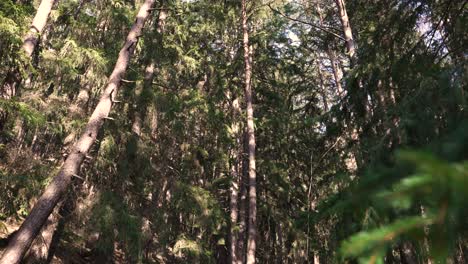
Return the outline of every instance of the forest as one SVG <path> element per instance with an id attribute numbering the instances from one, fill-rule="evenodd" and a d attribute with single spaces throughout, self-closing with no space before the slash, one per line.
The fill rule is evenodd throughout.
<path id="1" fill-rule="evenodd" d="M 407 264 L 468 264 L 468 16 L 468 0 L 0 0 L 0 264 L 33 263 L 216 263 Z"/>

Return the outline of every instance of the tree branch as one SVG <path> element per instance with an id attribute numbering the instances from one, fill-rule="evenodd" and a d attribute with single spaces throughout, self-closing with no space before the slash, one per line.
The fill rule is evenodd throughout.
<path id="1" fill-rule="evenodd" d="M 269 3 L 268 6 L 273 12 L 277 13 L 282 16 L 292 21 L 293 21 L 308 25 L 315 28 L 323 31 L 334 36 L 335 37 L 343 41 L 345 41 L 345 39 L 341 36 L 325 28 L 309 22 L 297 19 L 290 17 L 278 10 L 273 8 Z"/>

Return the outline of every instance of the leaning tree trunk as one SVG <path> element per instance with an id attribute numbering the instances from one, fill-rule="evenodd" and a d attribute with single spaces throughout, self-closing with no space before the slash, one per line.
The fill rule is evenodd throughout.
<path id="1" fill-rule="evenodd" d="M 31 57 L 37 44 L 39 35 L 41 34 L 45 26 L 55 0 L 42 0 L 40 5 L 34 18 L 30 28 L 24 39 L 23 48 L 26 54 L 29 58 Z"/>
<path id="2" fill-rule="evenodd" d="M 256 170 L 255 151 L 256 145 L 255 140 L 252 96 L 251 77 L 252 74 L 251 61 L 249 42 L 249 36 L 246 5 L 246 0 L 242 0 L 242 18 L 243 40 L 245 71 L 245 94 L 247 118 L 247 130 L 248 156 L 249 160 L 248 173 L 249 177 L 248 182 L 249 208 L 248 223 L 247 257 L 247 264 L 251 264 L 255 263 L 256 239 L 256 216 L 257 212 L 256 201 Z"/>
<path id="3" fill-rule="evenodd" d="M 125 73 L 143 27 L 145 22 L 151 12 L 155 0 L 146 0 L 141 7 L 138 13 L 134 24 L 131 29 L 121 50 L 113 71 L 109 79 L 108 85 L 101 95 L 99 102 L 89 120 L 84 132 L 81 137 L 74 146 L 71 152 L 66 159 L 59 172 L 47 187 L 14 237 L 5 250 L 0 262 L 2 264 L 12 264 L 19 263 L 22 257 L 29 247 L 48 217 L 51 213 L 66 191 L 71 182 L 72 177 L 77 176 L 80 167 L 90 148 L 95 141 L 99 131 L 110 112 L 114 99 L 118 92 L 122 78 Z"/>
<path id="4" fill-rule="evenodd" d="M 26 55 L 27 59 L 31 58 L 38 41 L 40 35 L 44 29 L 53 5 L 56 0 L 42 0 L 39 6 L 36 14 L 31 25 L 29 30 L 24 37 L 22 49 Z M 21 81 L 21 76 L 18 66 L 12 70 L 12 71 L 8 73 L 6 78 L 3 84 L 2 93 L 2 98 L 9 99 L 17 94 L 17 89 Z"/>

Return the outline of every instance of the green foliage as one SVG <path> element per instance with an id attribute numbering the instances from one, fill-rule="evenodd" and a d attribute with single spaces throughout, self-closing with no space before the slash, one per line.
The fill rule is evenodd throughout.
<path id="1" fill-rule="evenodd" d="M 383 258 L 387 249 L 402 239 L 409 238 L 423 244 L 426 237 L 424 234 L 429 232 L 428 238 L 431 244 L 430 253 L 435 260 L 444 260 L 452 252 L 452 247 L 449 241 L 453 241 L 459 235 L 459 231 L 466 223 L 466 213 L 464 209 L 467 205 L 468 181 L 468 167 L 466 162 L 451 163 L 438 159 L 426 152 L 413 152 L 405 151 L 398 155 L 400 163 L 410 163 L 414 168 L 414 172 L 398 181 L 389 189 L 384 189 L 372 195 L 373 206 L 384 209 L 378 211 L 381 219 L 384 214 L 391 212 L 392 208 L 402 215 L 414 212 L 413 208 L 420 208 L 424 212 L 419 211 L 419 215 L 409 216 L 402 216 L 393 222 L 378 222 L 379 227 L 365 230 L 353 235 L 342 244 L 341 251 L 344 257 L 362 257 L 367 260 L 371 258 Z"/>
<path id="2" fill-rule="evenodd" d="M 101 232 L 100 238 L 96 246 L 96 250 L 101 254 L 108 257 L 111 256 L 114 249 L 114 242 L 121 243 L 121 244 L 132 262 L 137 262 L 141 257 L 142 252 L 141 229 L 141 219 L 137 216 L 131 214 L 124 202 L 120 197 L 111 192 L 105 191 L 100 197 L 99 201 L 92 210 L 92 214 L 97 217 L 91 219 L 91 224 L 88 228 L 92 231 L 97 231 Z"/>
<path id="3" fill-rule="evenodd" d="M 309 263 L 319 255 L 321 263 L 402 263 L 405 246 L 421 263 L 431 259 L 441 262 L 464 255 L 458 248 L 466 247 L 467 170 L 468 126 L 466 119 L 466 36 L 464 27 L 467 15 L 464 1 L 436 0 L 345 1 L 358 54 L 352 66 L 342 39 L 342 26 L 334 0 L 314 1 L 268 1 L 282 15 L 257 1 L 248 1 L 250 40 L 252 51 L 257 177 L 257 262 L 262 263 Z M 238 198 L 238 223 L 229 224 L 231 188 L 236 182 L 242 197 L 246 183 L 241 180 L 247 163 L 242 134 L 245 128 L 244 65 L 239 1 L 176 1 L 161 1 L 141 36 L 127 71 L 111 115 L 86 158 L 75 182 L 84 193 L 76 200 L 76 212 L 87 207 L 88 217 L 76 217 L 73 211 L 65 226 L 66 239 L 58 246 L 63 255 L 77 251 L 76 261 L 147 263 L 224 263 L 228 260 L 229 230 L 241 231 L 240 219 L 246 206 Z M 0 163 L 0 220 L 25 217 L 34 199 L 57 169 L 82 131 L 99 98 L 141 1 L 113 0 L 58 1 L 31 62 L 24 63 L 21 56 L 22 37 L 35 11 L 32 5 L 6 0 L 0 2 L 0 84 L 11 70 L 19 69 L 25 82 L 20 85 L 20 95 L 12 100 L 0 99 Z M 168 14 L 163 32 L 158 32 L 156 17 L 162 7 Z M 344 76 L 336 80 L 331 57 Z M 153 77 L 144 72 L 153 61 L 155 70 Z M 358 169 L 349 168 L 354 158 Z"/>
<path id="4" fill-rule="evenodd" d="M 200 228 L 204 230 L 209 230 L 210 233 L 215 234 L 219 232 L 225 224 L 224 221 L 224 216 L 218 202 L 208 190 L 195 186 L 191 186 L 178 182 L 176 185 L 176 190 L 174 202 L 175 202 L 174 206 L 179 212 L 187 213 L 191 216 L 193 221 L 192 228 Z"/>
<path id="5" fill-rule="evenodd" d="M 11 113 L 12 115 L 17 116 L 26 122 L 26 125 L 33 127 L 40 126 L 44 126 L 46 122 L 46 119 L 44 115 L 29 105 L 25 103 L 12 100 L 0 99 L 0 107 L 5 110 Z"/>

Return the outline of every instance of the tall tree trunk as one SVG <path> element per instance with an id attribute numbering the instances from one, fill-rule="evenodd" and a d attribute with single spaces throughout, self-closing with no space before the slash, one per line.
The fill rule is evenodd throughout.
<path id="1" fill-rule="evenodd" d="M 139 109 L 136 110 L 134 114 L 134 120 L 132 126 L 132 132 L 140 138 L 142 125 L 148 111 L 148 100 L 149 99 L 145 98 L 150 90 L 151 90 L 154 78 L 156 65 L 155 58 L 150 58 L 150 62 L 145 69 L 144 81 L 143 82 L 143 87 L 137 87 L 136 92 L 138 97 L 137 106 Z M 167 17 L 167 12 L 163 5 L 163 1 L 161 1 L 161 8 L 158 16 L 157 27 L 157 31 L 159 34 L 163 34 L 165 25 L 165 21 Z M 162 39 L 161 38 L 157 44 L 161 44 Z"/>
<path id="2" fill-rule="evenodd" d="M 78 174 L 81 165 L 89 150 L 95 141 L 99 131 L 110 112 L 115 97 L 121 84 L 121 79 L 125 73 L 143 27 L 145 22 L 151 12 L 155 0 L 146 0 L 141 7 L 138 13 L 134 24 L 131 29 L 121 50 L 113 72 L 109 78 L 109 82 L 106 88 L 103 92 L 98 104 L 90 118 L 82 136 L 74 146 L 58 173 L 47 187 L 14 237 L 5 250 L 0 262 L 2 264 L 14 264 L 19 263 L 24 254 L 57 204 L 68 188 L 71 182 L 73 176 Z"/>
<path id="3" fill-rule="evenodd" d="M 325 112 L 328 112 L 329 108 L 328 105 L 328 101 L 326 87 L 323 74 L 321 67 L 321 63 L 320 60 L 318 60 L 317 69 L 319 77 L 320 85 L 320 92 L 322 99 L 323 107 Z"/>
<path id="4" fill-rule="evenodd" d="M 42 0 L 38 8 L 35 16 L 29 30 L 24 37 L 22 49 L 23 49 L 28 59 L 31 58 L 37 44 L 40 35 L 44 29 L 53 5 L 56 0 Z M 3 84 L 2 91 L 2 98 L 9 99 L 17 94 L 17 89 L 21 81 L 21 76 L 18 66 L 9 72 Z"/>
<path id="5" fill-rule="evenodd" d="M 355 43 L 353 38 L 352 29 L 349 20 L 345 4 L 345 0 L 335 0 L 335 1 L 337 5 L 340 16 L 341 23 L 346 45 L 347 51 L 350 58 L 351 64 L 352 65 L 354 65 L 355 61 L 355 54 L 356 52 L 355 47 Z"/>
<path id="6" fill-rule="evenodd" d="M 337 65 L 336 57 L 333 50 L 328 46 L 327 45 L 326 52 L 328 57 L 330 61 L 335 82 L 338 96 L 342 95 L 343 88 L 342 87 L 341 83 L 343 76 L 340 65 L 338 63 Z M 322 9 L 319 3 L 317 3 L 316 8 L 317 6 L 317 11 L 319 16 L 320 26 L 324 27 L 326 25 L 324 25 Z"/>
<path id="7" fill-rule="evenodd" d="M 337 63 L 335 54 L 333 50 L 329 48 L 327 48 L 327 56 L 329 57 L 330 63 L 332 67 L 333 74 L 336 87 L 336 91 L 338 96 L 338 100 L 343 94 L 343 90 L 341 82 L 343 77 L 343 73 L 339 64 Z"/>
<path id="8" fill-rule="evenodd" d="M 238 216 L 238 205 L 239 187 L 238 180 L 239 176 L 236 164 L 231 164 L 231 174 L 233 178 L 230 189 L 230 242 L 229 250 L 230 252 L 230 262 L 234 264 L 238 263 L 237 249 L 238 241 L 238 228 L 237 224 Z"/>
<path id="9" fill-rule="evenodd" d="M 347 52 L 350 60 L 350 67 L 353 68 L 356 63 L 356 49 L 351 26 L 349 20 L 345 4 L 345 0 L 335 0 L 338 8 L 339 13 L 342 26 L 343 35 L 344 35 Z M 345 163 L 347 170 L 353 173 L 358 169 L 360 165 L 359 154 L 356 146 L 349 152 L 349 158 L 346 158 Z M 363 94 L 357 98 L 358 102 L 356 109 L 357 113 L 363 112 L 364 116 L 368 106 L 367 94 Z M 353 125 L 349 124 L 347 129 L 349 130 L 347 133 L 351 139 L 359 144 L 359 138 L 358 129 L 353 127 Z M 360 80 L 355 80 L 357 86 L 361 86 Z"/>
<path id="10" fill-rule="evenodd" d="M 247 118 L 248 155 L 249 159 L 248 173 L 249 177 L 248 182 L 249 207 L 248 222 L 247 258 L 247 264 L 251 264 L 255 263 L 256 239 L 256 216 L 257 212 L 256 197 L 256 172 L 255 149 L 256 145 L 255 141 L 254 124 L 251 79 L 252 72 L 251 63 L 251 58 L 249 42 L 249 34 L 246 1 L 248 0 L 242 0 L 242 18 L 243 40 L 244 57 L 245 67 L 245 94 Z"/>
<path id="11" fill-rule="evenodd" d="M 239 186 L 242 185 L 242 173 L 239 169 L 239 165 L 241 162 L 241 154 L 242 152 L 240 148 L 241 137 L 240 130 L 240 125 L 238 120 L 240 113 L 239 99 L 237 98 L 233 100 L 232 114 L 233 116 L 232 132 L 233 130 L 234 143 L 231 150 L 231 160 L 230 166 L 232 181 L 230 189 L 230 221 L 231 219 L 230 228 L 230 259 L 231 263 L 235 264 L 239 263 L 240 259 L 241 259 L 238 253 L 239 228 L 238 224 L 239 212 L 238 213 L 239 207 L 238 201 L 239 195 Z"/>
<path id="12" fill-rule="evenodd" d="M 237 254 L 238 264 L 243 264 L 246 260 L 246 244 L 247 236 L 248 206 L 248 175 L 249 169 L 248 146 L 248 136 L 245 126 L 242 137 L 242 155 L 241 153 L 242 161 L 242 169 L 241 174 L 239 177 L 239 197 L 239 223 L 238 222 L 239 229 L 237 250 Z"/>

